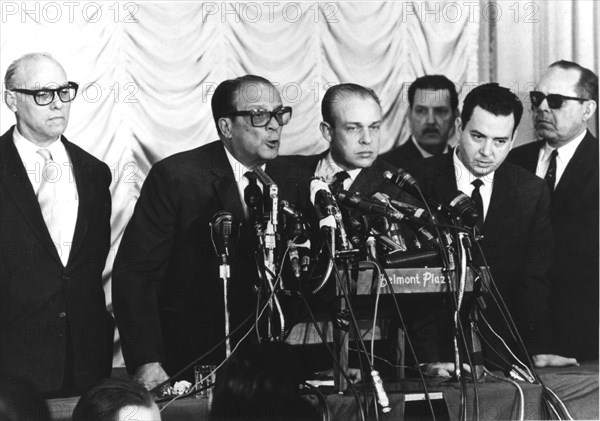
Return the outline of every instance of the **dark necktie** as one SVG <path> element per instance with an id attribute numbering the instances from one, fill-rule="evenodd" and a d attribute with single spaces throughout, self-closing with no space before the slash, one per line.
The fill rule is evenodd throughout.
<path id="1" fill-rule="evenodd" d="M 477 211 L 479 215 L 477 225 L 479 232 L 481 232 L 483 227 L 484 217 L 483 201 L 480 192 L 480 188 L 483 184 L 483 181 L 479 179 L 476 179 L 471 183 L 474 187 L 471 197 L 475 203 Z"/>
<path id="2" fill-rule="evenodd" d="M 556 158 L 558 154 L 557 149 L 553 149 L 551 154 L 549 166 L 545 176 L 545 179 L 551 192 L 553 192 L 555 188 L 556 178 Z"/>
<path id="3" fill-rule="evenodd" d="M 343 184 L 346 179 L 350 177 L 348 173 L 345 171 L 340 171 L 334 175 L 333 180 L 329 186 L 332 193 L 334 197 L 337 197 L 337 195 L 342 189 L 343 191 Z"/>
<path id="4" fill-rule="evenodd" d="M 244 201 L 248 209 L 249 213 L 248 217 L 252 220 L 257 217 L 262 207 L 262 192 L 257 182 L 257 177 L 254 172 L 248 171 L 243 175 L 248 179 L 249 183 L 244 190 Z"/>

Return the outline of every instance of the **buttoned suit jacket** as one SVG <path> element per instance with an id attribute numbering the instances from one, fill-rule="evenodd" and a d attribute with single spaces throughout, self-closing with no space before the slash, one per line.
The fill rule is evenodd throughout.
<path id="1" fill-rule="evenodd" d="M 228 304 L 231 311 L 230 323 L 232 331 L 248 316 L 253 315 L 256 307 L 256 294 L 253 289 L 258 277 L 254 255 L 254 240 L 245 219 L 241 200 L 234 174 L 221 141 L 215 141 L 195 149 L 173 155 L 155 164 L 146 178 L 132 216 L 124 233 L 114 266 L 113 281 L 113 296 L 115 315 L 122 342 L 123 353 L 128 371 L 132 372 L 140 365 L 151 362 L 163 362 L 168 373 L 173 374 L 224 339 L 224 324 L 223 283 L 219 276 L 220 261 L 212 244 L 210 223 L 215 213 L 224 210 L 231 212 L 235 220 L 242 223 L 239 240 L 231 249 L 231 275 L 228 285 Z M 301 180 L 293 168 L 276 160 L 266 163 L 266 171 L 279 187 L 280 198 L 299 206 L 308 200 L 307 182 L 301 191 Z M 203 361 L 220 362 L 224 357 L 223 346 Z M 233 343 L 241 336 L 239 331 Z"/>
<path id="2" fill-rule="evenodd" d="M 0 296 L 0 371 L 29 379 L 41 392 L 55 392 L 62 387 L 66 355 L 72 351 L 75 389 L 81 391 L 90 387 L 100 379 L 109 376 L 111 370 L 114 323 L 106 308 L 102 274 L 110 246 L 110 224 L 111 202 L 109 187 L 111 180 L 110 171 L 106 165 L 63 137 L 61 139 L 71 160 L 79 201 L 76 225 L 67 266 L 63 266 L 46 226 L 35 194 L 13 140 L 14 125 L 0 139 L 0 237 L 1 241 Z M 67 350 L 68 338 L 72 341 L 72 350 Z"/>
<path id="3" fill-rule="evenodd" d="M 550 199 L 549 192 L 544 182 L 519 166 L 504 161 L 495 171 L 492 195 L 483 228 L 482 249 L 497 286 L 515 320 L 528 351 L 532 354 L 549 353 L 554 349 L 548 323 L 549 290 L 548 277 L 553 254 L 553 236 L 550 221 Z M 449 203 L 457 194 L 457 185 L 452 154 L 445 154 L 409 164 L 407 169 L 420 184 L 423 191 L 441 203 Z M 505 329 L 491 299 L 487 298 L 488 306 L 486 313 L 491 323 L 505 336 Z M 484 263 L 479 254 L 475 252 L 475 262 L 478 266 Z"/>
<path id="4" fill-rule="evenodd" d="M 598 193 L 599 189 L 598 140 L 588 131 L 572 157 L 551 196 L 551 216 L 556 242 L 554 265 L 552 272 L 552 317 L 553 327 L 558 337 L 558 347 L 561 355 L 572 356 L 582 360 L 598 359 L 598 353 L 599 237 Z M 535 174 L 539 151 L 544 145 L 544 141 L 537 141 L 515 148 L 509 155 L 508 160 L 525 168 Z"/>

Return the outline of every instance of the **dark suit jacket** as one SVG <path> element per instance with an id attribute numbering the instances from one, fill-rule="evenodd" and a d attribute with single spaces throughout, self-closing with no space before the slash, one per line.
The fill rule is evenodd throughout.
<path id="1" fill-rule="evenodd" d="M 558 338 L 559 351 L 562 355 L 575 357 L 582 360 L 591 359 L 598 359 L 598 351 L 599 239 L 599 226 L 598 197 L 599 185 L 598 140 L 588 131 L 566 168 L 552 195 L 551 204 L 552 224 L 556 237 L 555 263 L 552 273 L 552 309 L 553 326 Z M 535 173 L 540 148 L 545 144 L 542 140 L 524 145 L 512 151 L 507 159 Z"/>
<path id="2" fill-rule="evenodd" d="M 423 155 L 421 153 L 414 144 L 412 136 L 411 135 L 405 143 L 381 155 L 381 159 L 391 164 L 396 167 L 403 167 L 404 163 L 411 161 L 423 159 Z"/>
<path id="3" fill-rule="evenodd" d="M 483 230 L 484 238 L 481 245 L 495 281 L 515 320 L 529 352 L 534 354 L 551 352 L 552 345 L 547 322 L 549 293 L 548 288 L 548 277 L 553 251 L 553 239 L 550 221 L 550 201 L 549 192 L 544 182 L 516 165 L 505 162 L 496 170 L 492 195 Z M 457 187 L 453 162 L 453 154 L 447 154 L 412 163 L 407 169 L 416 178 L 424 192 L 442 203 L 447 203 L 456 195 Z M 497 327 L 501 325 L 492 300 L 487 298 L 488 309 L 486 313 L 492 324 Z M 481 259 L 477 258 L 475 264 L 482 264 Z M 500 333 L 505 330 L 499 327 Z"/>
<path id="4" fill-rule="evenodd" d="M 231 276 L 229 284 L 228 304 L 231 310 L 231 330 L 255 310 L 256 296 L 252 288 L 257 281 L 257 271 L 254 259 L 254 241 L 245 220 L 241 201 L 234 175 L 221 142 L 216 141 L 201 147 L 171 156 L 155 164 L 144 183 L 132 217 L 125 231 L 115 262 L 113 276 L 113 298 L 115 314 L 122 342 L 123 353 L 128 370 L 133 371 L 142 364 L 153 362 L 165 362 L 167 372 L 174 373 L 212 347 L 224 337 L 224 313 L 222 281 L 219 277 L 219 261 L 212 244 L 209 223 L 216 211 L 229 210 L 237 221 L 243 221 L 240 238 L 231 258 Z M 289 166 L 270 161 L 265 170 L 279 186 L 280 197 L 293 204 L 306 203 L 309 193 L 300 194 L 300 175 Z M 223 360 L 223 348 L 210 357 L 214 362 Z"/>
<path id="5" fill-rule="evenodd" d="M 110 224 L 111 202 L 109 188 L 111 177 L 108 166 L 62 137 L 62 141 L 71 159 L 79 197 L 79 207 L 73 242 L 67 266 L 63 266 L 46 226 L 35 194 L 12 138 L 13 127 L 0 138 L 0 236 L 1 242 L 0 293 L 0 371 L 27 378 L 43 392 L 55 392 L 62 387 L 67 352 L 73 352 L 75 389 L 84 391 L 102 378 L 110 375 L 114 326 L 112 318 L 106 309 L 102 280 L 102 273 L 110 245 Z M 73 350 L 66 351 L 70 338 Z"/>

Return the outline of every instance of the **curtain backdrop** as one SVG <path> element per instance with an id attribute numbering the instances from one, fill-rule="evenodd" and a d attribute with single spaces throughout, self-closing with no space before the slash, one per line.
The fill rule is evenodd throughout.
<path id="1" fill-rule="evenodd" d="M 563 3 L 446 1 L 392 2 L 262 2 L 240 3 L 210 2 L 40 2 L 0 1 L 0 71 L 3 75 L 11 61 L 28 52 L 45 51 L 54 55 L 66 68 L 69 79 L 80 83 L 80 92 L 71 109 L 71 117 L 66 137 L 108 164 L 113 174 L 112 248 L 105 270 L 106 293 L 110 308 L 110 273 L 121 235 L 130 217 L 143 182 L 151 166 L 160 159 L 217 139 L 209 104 L 213 90 L 222 80 L 249 73 L 263 75 L 280 88 L 284 104 L 294 107 L 292 122 L 283 129 L 281 154 L 314 154 L 328 147 L 319 132 L 320 102 L 328 85 L 351 81 L 373 88 L 381 98 L 384 116 L 382 152 L 406 140 L 409 133 L 406 117 L 408 84 L 420 75 L 443 73 L 457 84 L 462 98 L 475 84 L 498 78 L 511 87 L 513 72 L 531 82 L 541 69 L 563 52 L 547 43 L 567 39 L 573 47 L 565 58 L 575 58 L 598 71 L 598 7 L 592 2 L 578 1 L 566 19 L 575 23 L 564 27 L 562 20 Z M 537 23 L 524 22 L 527 4 L 544 4 Z M 0 111 L 0 131 L 5 132 L 14 122 L 14 116 L 4 105 Z M 511 6 L 521 11 L 521 17 L 514 19 Z M 580 19 L 588 22 L 585 28 L 576 24 Z"/>

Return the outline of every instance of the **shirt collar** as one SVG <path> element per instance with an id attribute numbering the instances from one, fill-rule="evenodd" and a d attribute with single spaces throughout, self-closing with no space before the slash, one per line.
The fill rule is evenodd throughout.
<path id="1" fill-rule="evenodd" d="M 233 171 L 236 182 L 239 182 L 244 179 L 244 174 L 249 171 L 252 171 L 252 168 L 246 166 L 236 159 L 230 152 L 225 145 L 223 145 L 227 158 Z M 264 171 L 266 167 L 266 163 L 260 166 Z"/>
<path id="2" fill-rule="evenodd" d="M 568 163 L 573 156 L 576 150 L 584 138 L 586 134 L 586 129 L 580 135 L 576 136 L 573 140 L 562 146 L 556 149 L 558 154 L 556 158 L 562 161 L 560 162 Z M 550 155 L 555 148 L 553 148 L 546 143 L 544 143 L 543 153 L 544 155 L 544 160 L 548 160 Z"/>
<path id="3" fill-rule="evenodd" d="M 422 148 L 416 140 L 414 136 L 411 135 L 411 139 L 416 148 L 417 148 L 423 157 L 424 158 L 428 158 L 433 156 L 435 156 Z M 449 148 L 448 144 L 447 143 L 444 150 L 442 153 L 444 154 L 448 152 Z"/>
<path id="4" fill-rule="evenodd" d="M 315 171 L 315 176 L 322 177 L 326 183 L 330 183 L 333 181 L 333 177 L 339 172 L 346 171 L 353 183 L 354 181 L 362 169 L 363 168 L 357 168 L 349 170 L 345 170 L 342 168 L 334 161 L 330 150 L 325 157 L 320 160 Z"/>
<path id="5" fill-rule="evenodd" d="M 459 146 L 453 150 L 453 159 L 455 176 L 458 190 L 465 192 L 471 191 L 473 187 L 471 183 L 478 178 L 483 182 L 483 186 L 491 190 L 493 186 L 495 171 L 492 172 L 482 177 L 478 177 L 471 173 L 471 172 L 463 163 L 458 156 L 458 150 L 460 146 Z"/>
<path id="6" fill-rule="evenodd" d="M 16 125 L 13 134 L 13 140 L 22 160 L 30 160 L 33 158 L 42 162 L 45 160 L 36 152 L 41 149 L 48 149 L 50 152 L 54 161 L 59 163 L 66 158 L 66 151 L 63 144 L 60 141 L 60 136 L 55 139 L 48 147 L 41 147 L 26 138 L 21 134 Z"/>

